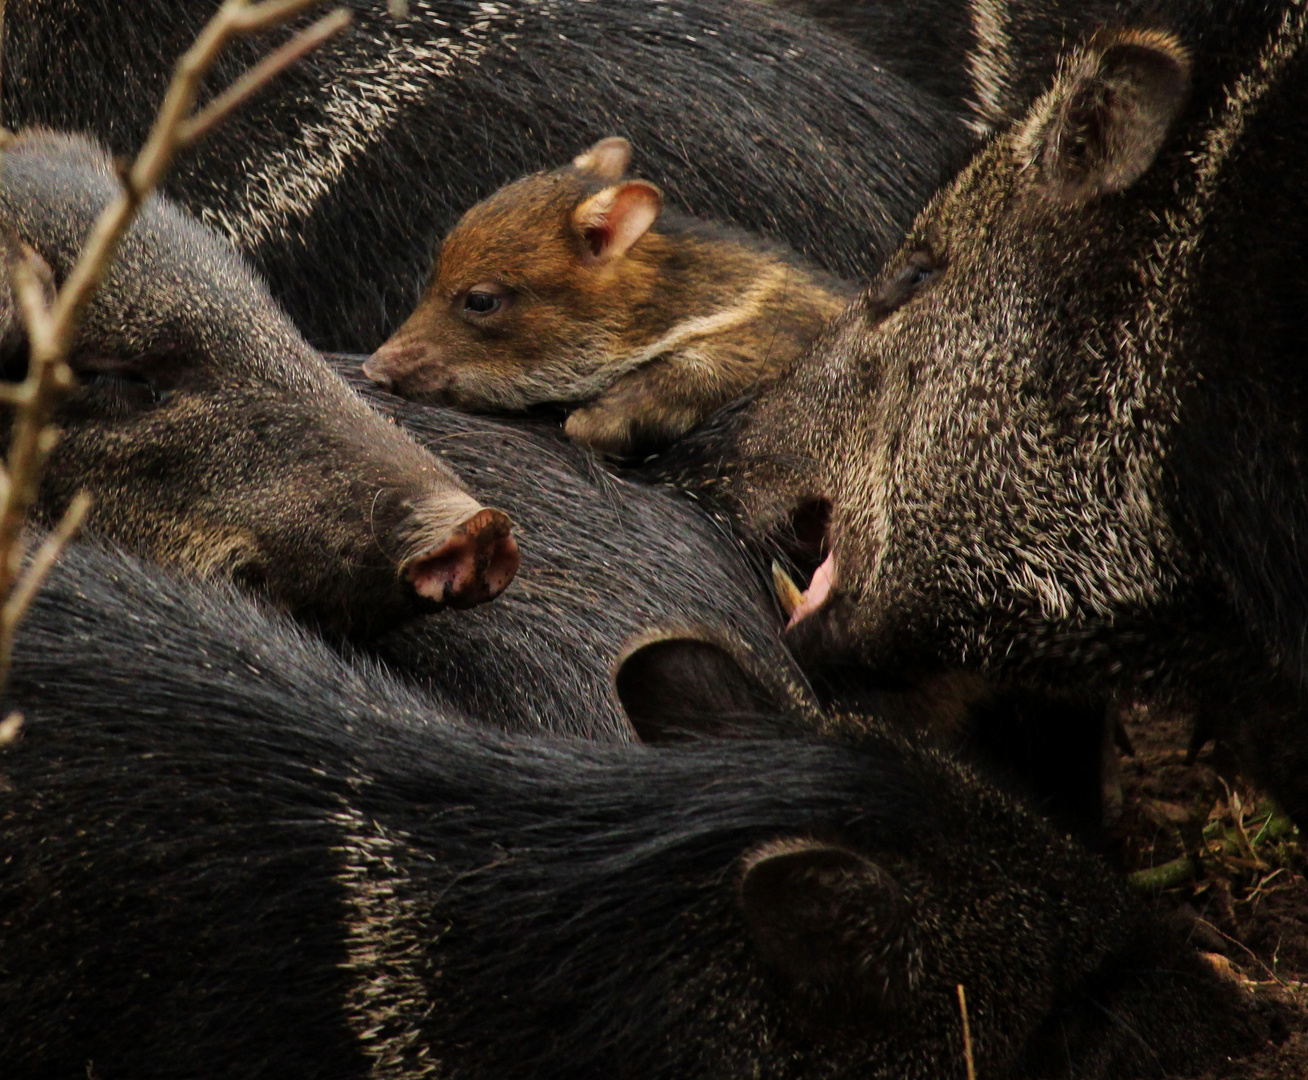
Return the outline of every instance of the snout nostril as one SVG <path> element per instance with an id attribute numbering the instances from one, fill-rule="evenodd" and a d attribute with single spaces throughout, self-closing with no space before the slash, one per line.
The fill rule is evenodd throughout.
<path id="1" fill-rule="evenodd" d="M 510 584 L 518 569 L 520 556 L 516 542 L 511 534 L 512 523 L 508 516 L 497 510 L 483 508 L 451 531 L 449 538 L 408 561 L 403 568 L 404 574 L 419 594 L 437 603 L 458 607 L 469 607 L 494 598 Z"/>

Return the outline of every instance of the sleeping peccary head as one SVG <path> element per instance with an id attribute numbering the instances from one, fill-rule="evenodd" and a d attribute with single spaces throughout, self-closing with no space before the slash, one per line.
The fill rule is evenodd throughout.
<path id="1" fill-rule="evenodd" d="M 70 362 L 80 384 L 55 417 L 63 432 L 41 490 L 38 513 L 51 521 L 79 488 L 94 496 L 88 528 L 160 562 L 257 586 L 290 611 L 336 630 L 365 633 L 437 603 L 465 605 L 492 598 L 510 582 L 518 562 L 507 516 L 478 504 L 450 471 L 351 393 L 298 334 L 259 281 L 224 241 L 160 197 L 144 205 L 84 318 Z M 4 153 L 0 215 L 49 265 L 57 282 L 66 278 L 99 210 L 116 194 L 113 166 L 98 148 L 78 137 L 32 131 Z M 10 332 L 3 360 L 6 378 L 21 378 L 28 358 L 24 337 Z"/>
<path id="2" fill-rule="evenodd" d="M 752 451 L 805 455 L 820 475 L 814 485 L 832 506 L 826 559 L 803 606 L 814 635 L 825 631 L 880 668 L 961 664 L 1055 688 L 1068 680 L 1158 690 L 1188 699 L 1219 694 L 1242 708 L 1292 705 L 1308 658 L 1308 511 L 1304 481 L 1305 222 L 1300 183 L 1305 171 L 1304 11 L 1293 4 L 1248 3 L 1177 29 L 1105 30 L 1066 58 L 1051 88 L 1011 130 L 995 139 L 924 212 L 878 282 L 751 420 Z M 1304 820 L 1303 754 L 1286 752 L 1290 765 L 1259 768 Z M 763 496 L 746 497 L 767 516 Z"/>

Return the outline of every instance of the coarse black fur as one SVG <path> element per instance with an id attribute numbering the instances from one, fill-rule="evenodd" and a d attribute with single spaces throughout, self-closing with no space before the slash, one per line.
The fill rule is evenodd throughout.
<path id="1" fill-rule="evenodd" d="M 370 352 L 396 328 L 417 302 L 435 243 L 466 209 L 510 180 L 568 159 L 604 135 L 625 134 L 639 150 L 640 170 L 657 179 L 671 201 L 698 216 L 728 221 L 785 241 L 831 271 L 856 279 L 871 276 L 926 198 L 964 160 L 971 136 L 956 118 L 932 99 L 799 18 L 728 0 L 627 0 L 619 5 L 567 0 L 411 0 L 409 21 L 393 23 L 384 0 L 350 0 L 354 26 L 294 68 L 181 162 L 164 185 L 177 199 L 235 242 L 267 275 L 274 294 L 317 346 Z M 113 0 L 20 0 L 6 13 L 4 121 L 10 127 L 36 123 L 93 133 L 121 153 L 138 148 L 163 91 L 168 70 L 215 7 L 207 0 L 152 0 L 127 6 Z M 219 64 L 209 85 L 220 87 L 267 46 L 240 42 Z"/>
<path id="2" fill-rule="evenodd" d="M 0 1015 L 0 1054 L 8 1080 L 94 1075 L 102 1080 L 492 1078 L 962 1078 L 964 1067 L 955 985 L 966 985 L 978 1073 L 991 1079 L 1167 1076 L 1256 1041 L 1259 1023 L 1245 1004 L 1152 921 L 1098 862 L 940 757 L 873 731 L 857 746 L 811 742 L 712 742 L 659 750 L 511 737 L 461 725 L 447 709 L 427 709 L 374 667 L 352 665 L 240 596 L 168 580 L 158 569 L 75 547 L 38 599 L 20 635 L 6 704 L 25 714 L 22 740 L 0 750 Z"/>
<path id="3" fill-rule="evenodd" d="M 1302 707 L 1308 668 L 1308 514 L 1303 282 L 1308 279 L 1308 224 L 1300 191 L 1308 168 L 1308 16 L 1299 1 L 1245 0 L 1241 3 L 1180 5 L 1141 25 L 1107 30 L 1065 58 L 1053 86 L 1012 129 L 993 140 L 923 214 L 887 271 L 787 382 L 756 404 L 749 426 L 760 460 L 781 449 L 804 457 L 809 482 L 835 505 L 829 533 L 837 586 L 827 610 L 827 629 L 867 663 L 889 671 L 962 667 L 1035 687 L 1157 695 L 1225 718 L 1217 734 L 1238 744 L 1244 764 L 1301 821 L 1308 821 L 1308 719 Z M 777 508 L 772 494 L 762 492 L 762 521 Z"/>
<path id="4" fill-rule="evenodd" d="M 509 512 L 522 543 L 522 561 L 515 582 L 494 604 L 472 610 L 443 612 L 408 623 L 375 642 L 376 650 L 409 678 L 443 687 L 470 715 L 516 732 L 552 731 L 593 738 L 628 740 L 632 732 L 612 689 L 611 670 L 629 639 L 651 630 L 703 634 L 739 656 L 767 688 L 773 711 L 787 713 L 798 726 L 816 714 L 811 691 L 780 639 L 782 620 L 779 608 L 731 535 L 675 491 L 643 484 L 609 473 L 591 452 L 529 423 L 518 425 L 402 401 L 373 387 L 359 372 L 360 357 L 336 357 L 337 368 L 352 384 L 492 503 Z"/>
<path id="5" fill-rule="evenodd" d="M 980 135 L 1017 118 L 1047 84 L 1058 57 L 1105 23 L 1137 18 L 1162 6 L 1157 0 L 916 0 L 912 4 L 894 0 L 759 0 L 778 9 L 800 13 L 856 45 L 872 58 L 914 85 L 928 90 L 957 110 Z M 1204 4 L 1181 0 L 1196 9 Z M 1176 0 L 1164 0 L 1175 8 Z"/>
<path id="6" fill-rule="evenodd" d="M 408 561 L 443 543 L 460 524 L 484 511 L 450 470 L 350 394 L 295 329 L 242 258 L 222 239 L 164 198 L 151 198 L 141 209 L 82 318 L 69 360 L 79 384 L 54 414 L 62 433 L 49 460 L 35 509 L 40 520 L 52 524 L 79 490 L 92 496 L 87 528 L 143 555 L 199 575 L 235 578 L 257 587 L 287 609 L 337 632 L 375 633 L 434 605 L 417 593 L 402 571 Z M 110 162 L 100 149 L 82 138 L 38 131 L 24 133 L 5 150 L 0 168 L 0 221 L 45 260 L 55 284 L 65 282 L 100 211 L 120 190 Z M 26 370 L 29 349 L 8 309 L 0 368 L 7 379 L 21 379 Z M 0 433 L 7 437 L 11 415 L 3 410 Z"/>

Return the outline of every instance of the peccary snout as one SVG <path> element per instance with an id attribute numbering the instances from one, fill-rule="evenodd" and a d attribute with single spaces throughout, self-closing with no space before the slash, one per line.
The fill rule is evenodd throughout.
<path id="1" fill-rule="evenodd" d="M 399 569 L 418 594 L 437 603 L 466 608 L 495 597 L 514 579 L 520 558 L 509 517 L 499 510 L 482 507 L 467 495 L 442 493 L 423 498 L 406 523 L 412 534 L 406 542 L 410 553 L 401 559 Z"/>
<path id="2" fill-rule="evenodd" d="M 37 514 L 51 521 L 80 488 L 94 496 L 88 530 L 156 561 L 204 576 L 229 578 L 256 588 L 281 607 L 333 633 L 370 636 L 438 603 L 464 607 L 490 599 L 507 587 L 519 560 L 506 515 L 478 504 L 452 471 L 350 391 L 296 331 L 237 255 L 212 232 L 159 198 L 143 208 L 88 311 L 70 362 L 81 384 L 56 417 L 63 431 L 41 490 Z M 114 193 L 116 183 L 104 154 L 83 139 L 34 131 L 23 135 L 4 157 L 0 215 L 46 260 L 57 283 L 67 277 L 95 214 Z M 26 343 L 0 328 L 5 375 L 22 376 Z"/>

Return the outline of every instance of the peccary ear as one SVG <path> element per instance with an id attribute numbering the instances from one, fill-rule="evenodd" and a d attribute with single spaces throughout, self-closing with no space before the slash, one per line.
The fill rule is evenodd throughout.
<path id="1" fill-rule="evenodd" d="M 642 741 L 651 744 L 680 741 L 703 735 L 730 735 L 749 725 L 751 720 L 776 713 L 777 707 L 766 687 L 721 645 L 688 632 L 655 632 L 639 637 L 629 644 L 614 666 L 614 688 L 633 727 Z"/>
<path id="2" fill-rule="evenodd" d="M 607 187 L 586 199 L 573 212 L 574 224 L 581 236 L 588 256 L 595 262 L 608 263 L 621 257 L 645 234 L 658 218 L 662 205 L 662 194 L 656 186 L 644 180 L 629 180 Z"/>
<path id="3" fill-rule="evenodd" d="M 621 179 L 628 169 L 632 152 L 630 143 L 626 139 L 614 136 L 605 138 L 599 141 L 586 151 L 576 157 L 573 163 L 577 169 L 590 173 L 603 180 L 614 181 Z"/>
<path id="4" fill-rule="evenodd" d="M 1151 166 L 1188 94 L 1190 63 L 1186 51 L 1172 35 L 1149 31 L 1123 31 L 1100 36 L 1074 57 L 1017 133 L 1017 154 L 1024 165 L 1037 167 L 1046 194 L 1064 202 L 1085 201 L 1130 187 Z"/>
<path id="5" fill-rule="evenodd" d="M 801 991 L 821 996 L 830 1003 L 865 1004 L 878 1009 L 893 1009 L 905 1003 L 911 990 L 908 903 L 898 883 L 871 860 L 846 848 L 809 839 L 791 839 L 764 844 L 744 856 L 738 899 L 746 924 L 763 959 Z"/>

